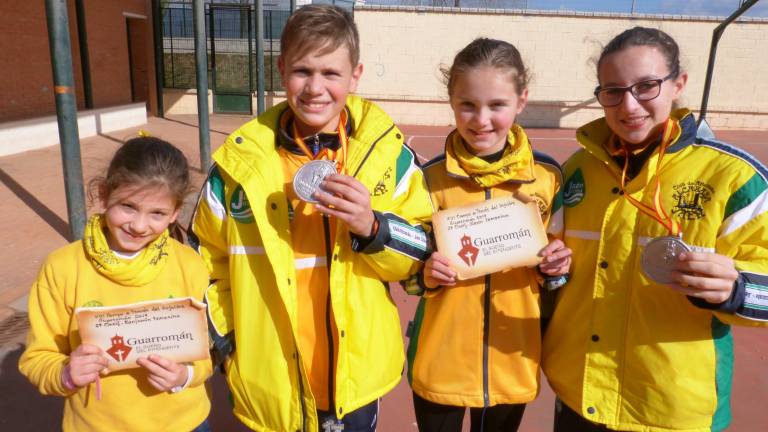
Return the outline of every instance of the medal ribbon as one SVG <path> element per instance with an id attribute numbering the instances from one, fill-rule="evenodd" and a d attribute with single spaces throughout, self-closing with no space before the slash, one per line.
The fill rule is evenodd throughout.
<path id="1" fill-rule="evenodd" d="M 680 227 L 679 222 L 675 220 L 665 210 L 661 198 L 661 183 L 659 173 L 662 163 L 663 158 L 669 145 L 673 139 L 679 132 L 680 128 L 678 123 L 670 118 L 666 122 L 660 145 L 659 154 L 655 175 L 656 179 L 653 207 L 643 203 L 632 197 L 626 190 L 627 174 L 629 162 L 629 152 L 624 145 L 622 146 L 625 159 L 620 185 L 624 196 L 628 201 L 642 212 L 649 216 L 663 225 L 672 236 L 679 236 L 680 232 Z M 610 139 L 617 139 L 615 133 Z"/>
<path id="2" fill-rule="evenodd" d="M 338 132 L 340 146 L 336 151 L 329 148 L 322 149 L 317 155 L 313 155 L 303 139 L 299 134 L 296 126 L 295 119 L 292 127 L 293 139 L 298 146 L 310 159 L 317 160 L 325 159 L 334 162 L 336 167 L 337 172 L 342 173 L 345 168 L 348 142 L 348 137 L 346 129 L 347 121 L 347 114 L 346 109 L 342 109 L 339 117 Z"/>

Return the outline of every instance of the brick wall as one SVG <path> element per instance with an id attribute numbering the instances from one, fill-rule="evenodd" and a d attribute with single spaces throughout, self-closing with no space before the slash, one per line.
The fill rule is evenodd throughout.
<path id="1" fill-rule="evenodd" d="M 54 114 L 53 78 L 44 4 L 44 0 L 2 0 L 0 4 L 0 27 L 3 35 L 0 39 L 0 63 L 4 69 L 0 83 L 0 122 L 18 120 Z M 151 39 L 151 13 L 150 0 L 84 0 L 94 108 L 131 103 L 129 64 L 125 13 L 145 16 L 148 43 L 143 47 L 145 57 L 149 59 L 150 88 L 154 87 L 154 72 Z M 68 0 L 68 13 L 72 51 L 72 60 L 78 109 L 85 109 L 74 0 Z"/>

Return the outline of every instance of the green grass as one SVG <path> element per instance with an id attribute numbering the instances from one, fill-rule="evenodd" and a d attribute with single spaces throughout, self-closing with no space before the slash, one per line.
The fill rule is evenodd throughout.
<path id="1" fill-rule="evenodd" d="M 248 91 L 248 54 L 232 54 L 216 53 L 216 89 L 223 92 L 230 91 Z M 164 58 L 165 75 L 164 82 L 164 87 L 171 88 L 196 88 L 195 77 L 196 73 L 194 53 L 165 53 Z M 282 90 L 277 63 L 278 54 L 267 54 L 264 58 L 265 68 L 264 72 L 265 80 L 265 91 L 271 91 Z M 252 54 L 253 75 L 252 82 L 252 87 L 255 92 L 257 85 L 256 54 Z M 209 88 L 213 88 L 212 76 L 210 72 L 210 56 L 209 58 Z"/>

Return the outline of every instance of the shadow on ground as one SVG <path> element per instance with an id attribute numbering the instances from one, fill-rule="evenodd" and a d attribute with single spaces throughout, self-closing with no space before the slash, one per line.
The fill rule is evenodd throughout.
<path id="1" fill-rule="evenodd" d="M 0 431 L 28 432 L 51 431 L 60 431 L 64 400 L 60 397 L 41 395 L 18 370 L 18 362 L 25 346 L 19 343 L 16 348 L 6 353 L 0 368 L 0 387 L 4 396 L 0 399 Z M 210 419 L 213 432 L 244 432 L 249 430 L 238 421 L 231 413 L 231 407 L 228 397 L 228 392 L 224 378 L 221 374 L 216 373 L 209 382 L 213 392 L 212 410 Z"/>
<path id="2" fill-rule="evenodd" d="M 64 402 L 63 398 L 51 396 L 43 396 L 20 373 L 18 369 L 18 361 L 24 349 L 24 345 L 19 344 L 16 348 L 6 354 L 0 367 L 0 387 L 4 396 L 0 400 L 0 430 L 21 432 L 26 431 L 59 431 Z"/>

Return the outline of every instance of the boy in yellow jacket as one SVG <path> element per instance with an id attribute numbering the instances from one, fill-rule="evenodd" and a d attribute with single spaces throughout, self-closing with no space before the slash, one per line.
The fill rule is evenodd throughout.
<path id="1" fill-rule="evenodd" d="M 357 31 L 349 12 L 323 4 L 302 7 L 288 20 L 281 40 L 282 54 L 278 63 L 288 99 L 234 132 L 214 155 L 215 163 L 204 186 L 192 225 L 191 240 L 210 267 L 212 281 L 207 293 L 215 356 L 222 357 L 234 403 L 234 414 L 251 429 L 272 431 L 317 430 L 374 431 L 378 412 L 378 400 L 399 382 L 404 361 L 398 314 L 385 282 L 401 280 L 416 272 L 427 251 L 427 239 L 419 223 L 431 217 L 431 203 L 413 153 L 403 143 L 403 137 L 387 114 L 371 103 L 352 95 L 362 74 Z M 328 166 L 334 172 L 321 181 Z"/>

